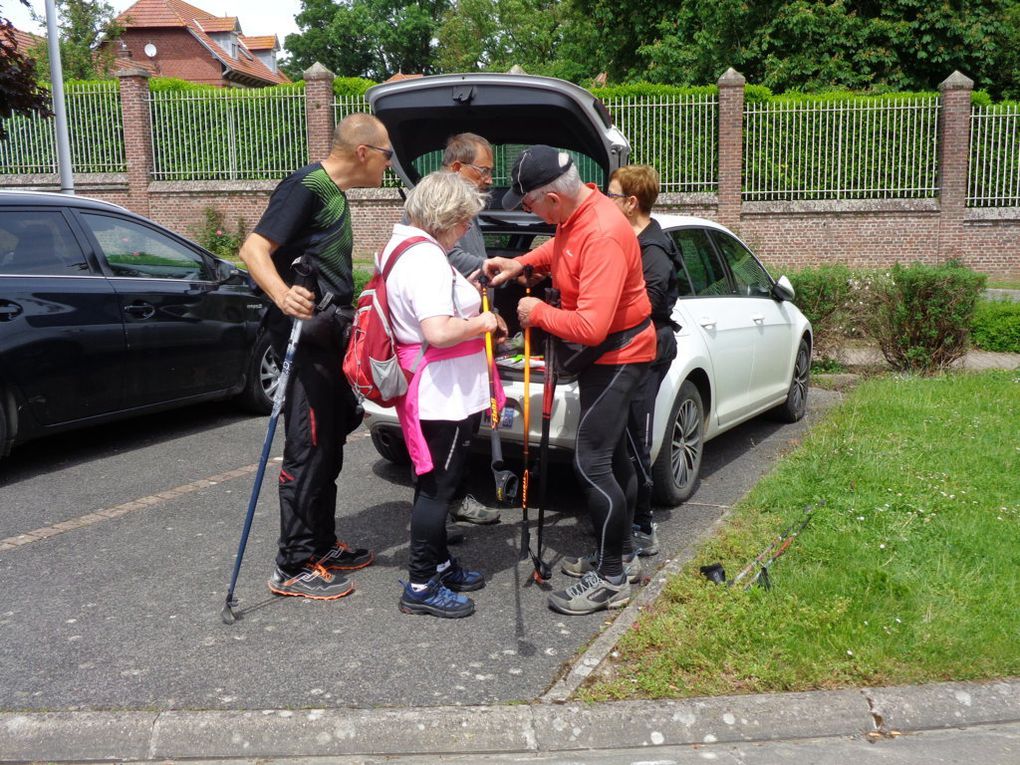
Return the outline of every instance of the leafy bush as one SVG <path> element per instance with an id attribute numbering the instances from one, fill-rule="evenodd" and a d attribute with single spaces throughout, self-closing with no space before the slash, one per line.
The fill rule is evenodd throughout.
<path id="1" fill-rule="evenodd" d="M 369 268 L 361 268 L 355 267 L 353 271 L 354 287 L 354 299 L 357 300 L 373 273 L 375 269 Z"/>
<path id="2" fill-rule="evenodd" d="M 983 300 L 978 302 L 974 316 L 971 332 L 974 344 L 981 349 L 998 352 L 1020 353 L 1020 303 L 1008 301 L 989 301 Z"/>
<path id="3" fill-rule="evenodd" d="M 852 322 L 854 296 L 853 292 L 854 278 L 853 273 L 846 265 L 833 264 L 807 268 L 788 274 L 796 292 L 795 303 L 812 324 L 813 336 L 812 356 L 817 360 L 839 361 L 839 351 L 846 334 L 846 326 Z"/>
<path id="4" fill-rule="evenodd" d="M 238 219 L 236 230 L 231 232 L 225 224 L 225 216 L 223 212 L 210 206 L 205 208 L 203 212 L 205 220 L 203 225 L 196 233 L 196 240 L 199 244 L 219 257 L 236 262 L 239 250 L 247 235 L 245 219 Z"/>
<path id="5" fill-rule="evenodd" d="M 954 262 L 936 266 L 917 263 L 906 266 L 898 264 L 871 285 L 868 318 L 869 330 L 889 364 L 896 370 L 929 373 L 943 369 L 966 353 L 977 301 L 987 277 Z"/>
<path id="6" fill-rule="evenodd" d="M 368 89 L 377 83 L 369 79 L 357 77 L 338 77 L 333 80 L 332 88 L 335 96 L 363 96 Z"/>

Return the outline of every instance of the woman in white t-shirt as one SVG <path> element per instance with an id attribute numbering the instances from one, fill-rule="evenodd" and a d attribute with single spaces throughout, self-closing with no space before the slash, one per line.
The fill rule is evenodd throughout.
<path id="1" fill-rule="evenodd" d="M 396 409 L 417 476 L 412 512 L 409 575 L 398 604 L 402 612 L 456 618 L 473 614 L 474 601 L 460 593 L 481 589 L 486 584 L 482 573 L 465 569 L 447 551 L 446 518 L 450 501 L 462 478 L 472 435 L 477 431 L 482 413 L 490 404 L 483 335 L 497 329 L 497 318 L 490 312 L 481 313 L 480 291 L 449 265 L 446 252 L 461 238 L 474 217 L 484 206 L 484 199 L 477 189 L 452 172 L 435 172 L 422 179 L 406 200 L 405 212 L 410 225 L 397 224 L 377 266 L 381 269 L 396 252 L 400 252 L 386 283 L 391 322 L 398 344 L 401 366 L 414 373 L 407 395 L 398 402 Z"/>

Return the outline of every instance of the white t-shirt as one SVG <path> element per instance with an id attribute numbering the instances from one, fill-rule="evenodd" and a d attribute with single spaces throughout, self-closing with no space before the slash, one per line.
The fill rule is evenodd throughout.
<path id="1" fill-rule="evenodd" d="M 396 224 L 391 239 L 382 252 L 380 263 L 381 268 L 398 244 L 411 237 L 423 236 L 431 240 L 406 250 L 393 268 L 387 280 L 387 296 L 393 330 L 399 343 L 424 343 L 421 320 L 437 316 L 475 317 L 480 314 L 481 298 L 477 289 L 451 267 L 442 246 L 424 231 L 405 224 Z M 488 380 L 484 350 L 476 354 L 430 362 L 423 370 L 419 387 L 419 419 L 458 421 L 489 407 Z"/>

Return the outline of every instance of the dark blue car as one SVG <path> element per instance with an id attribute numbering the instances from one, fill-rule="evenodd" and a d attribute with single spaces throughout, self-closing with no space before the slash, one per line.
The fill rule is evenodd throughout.
<path id="1" fill-rule="evenodd" d="M 279 369 L 261 324 L 267 301 L 252 289 L 245 274 L 188 240 L 119 206 L 81 197 L 47 193 L 0 191 L 0 458 L 15 444 L 48 434 L 114 419 L 208 400 L 234 398 L 254 412 L 268 412 Z"/>

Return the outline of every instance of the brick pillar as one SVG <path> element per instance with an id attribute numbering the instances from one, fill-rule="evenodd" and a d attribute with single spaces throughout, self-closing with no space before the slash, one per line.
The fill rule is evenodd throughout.
<path id="1" fill-rule="evenodd" d="M 717 82 L 719 90 L 719 142 L 718 221 L 739 233 L 742 193 L 743 114 L 745 77 L 730 67 Z"/>
<path id="2" fill-rule="evenodd" d="M 963 257 L 969 254 L 962 250 L 963 222 L 966 215 L 966 203 L 970 147 L 970 132 L 971 98 L 974 82 L 959 71 L 954 71 L 939 87 L 941 97 L 939 170 L 940 214 L 937 262 Z"/>
<path id="3" fill-rule="evenodd" d="M 128 182 L 128 208 L 141 215 L 150 216 L 148 189 L 152 172 L 152 141 L 149 102 L 148 72 L 139 68 L 127 68 L 119 71 L 124 143 Z"/>
<path id="4" fill-rule="evenodd" d="M 305 81 L 305 100 L 309 162 L 322 160 L 330 154 L 334 129 L 333 106 L 334 96 L 332 86 L 335 75 L 319 63 L 315 63 L 302 74 Z"/>

